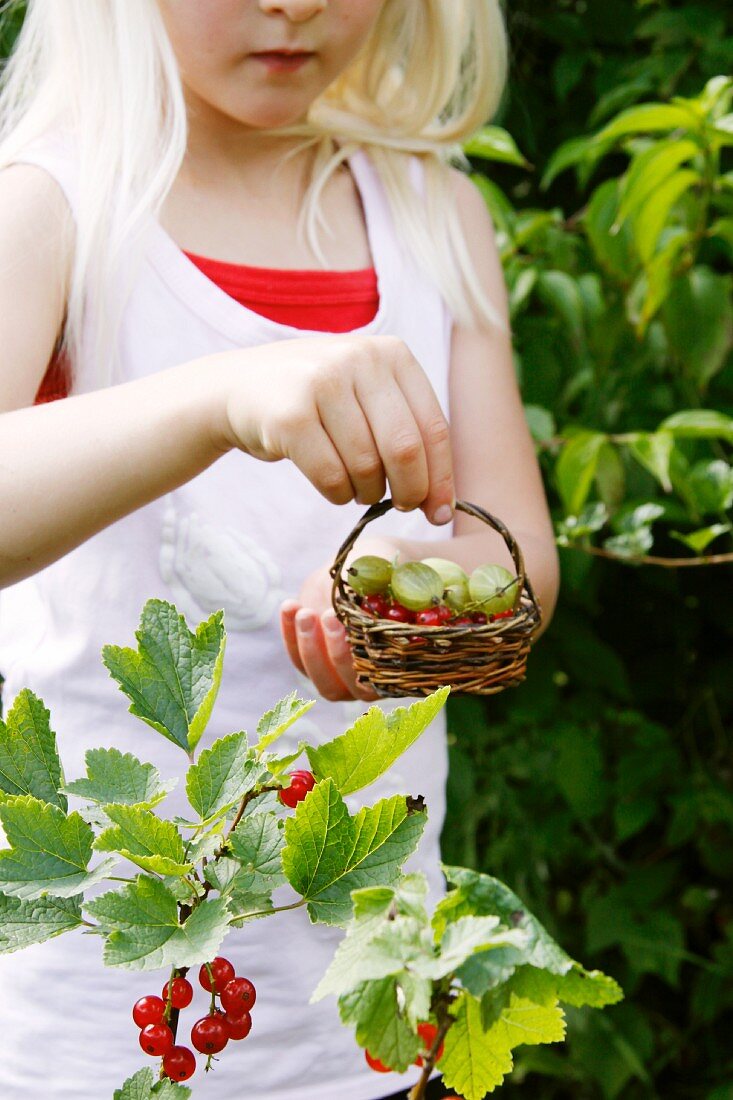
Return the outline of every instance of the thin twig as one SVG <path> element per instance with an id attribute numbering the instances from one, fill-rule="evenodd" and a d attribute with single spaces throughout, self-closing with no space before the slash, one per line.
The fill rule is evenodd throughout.
<path id="1" fill-rule="evenodd" d="M 562 544 L 562 548 L 578 550 L 587 554 L 612 560 L 631 565 L 655 565 L 670 568 L 690 567 L 723 564 L 733 562 L 733 552 L 689 558 L 672 558 L 650 555 L 629 556 L 623 555 L 598 547 L 574 543 Z"/>

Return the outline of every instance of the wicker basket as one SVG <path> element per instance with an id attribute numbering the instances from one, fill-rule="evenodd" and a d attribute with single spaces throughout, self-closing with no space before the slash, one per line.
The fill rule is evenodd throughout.
<path id="1" fill-rule="evenodd" d="M 382 697 L 427 695 L 447 683 L 455 693 L 476 694 L 493 694 L 524 680 L 529 650 L 541 620 L 540 608 L 526 573 L 520 548 L 504 524 L 482 508 L 464 501 L 457 501 L 456 509 L 478 518 L 501 534 L 512 556 L 519 582 L 513 616 L 485 624 L 425 626 L 376 618 L 360 609 L 355 593 L 343 582 L 343 569 L 347 555 L 367 524 L 392 508 L 391 498 L 369 507 L 340 548 L 330 572 L 333 579 L 332 598 L 334 610 L 345 627 L 353 653 L 358 682 L 370 686 Z"/>

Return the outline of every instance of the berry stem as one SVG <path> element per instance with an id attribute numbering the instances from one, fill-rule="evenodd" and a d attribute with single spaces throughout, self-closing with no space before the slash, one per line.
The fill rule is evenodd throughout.
<path id="1" fill-rule="evenodd" d="M 449 1012 L 449 1007 L 455 997 L 444 984 L 434 996 L 432 1006 L 438 1021 L 438 1029 L 432 1047 L 424 1059 L 422 1070 L 420 1077 L 408 1094 L 408 1100 L 425 1100 L 427 1086 L 435 1065 L 438 1054 L 448 1031 L 454 1021 Z"/>
<path id="2" fill-rule="evenodd" d="M 297 902 L 263 911 L 250 912 L 234 915 L 228 923 L 232 924 L 239 920 L 246 918 L 251 918 L 271 915 L 275 913 L 296 909 L 308 903 L 306 899 L 302 899 Z"/>
<path id="3" fill-rule="evenodd" d="M 245 793 L 241 801 L 234 819 L 225 836 L 224 844 L 226 843 L 234 830 L 239 823 L 249 802 L 260 795 L 266 792 L 280 790 L 276 787 L 265 786 L 259 787 Z M 215 853 L 215 858 L 222 854 L 224 846 L 224 845 Z"/>
<path id="4" fill-rule="evenodd" d="M 173 1034 L 174 1046 L 176 1041 L 178 1023 L 180 1010 L 172 1006 L 172 992 L 173 982 L 176 977 L 185 977 L 189 970 L 188 966 L 177 969 L 172 967 L 168 983 L 168 993 L 166 1005 L 165 1019 Z"/>

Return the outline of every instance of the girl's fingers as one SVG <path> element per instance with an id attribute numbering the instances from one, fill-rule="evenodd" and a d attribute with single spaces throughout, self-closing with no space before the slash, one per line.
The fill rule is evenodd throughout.
<path id="1" fill-rule="evenodd" d="M 332 504 L 343 504 L 353 500 L 355 493 L 347 469 L 340 455 L 318 417 L 318 413 L 314 412 L 313 417 L 303 422 L 302 431 L 294 431 L 290 439 L 287 457 L 291 459 L 326 499 Z"/>
<path id="2" fill-rule="evenodd" d="M 288 600 L 281 605 L 280 616 L 281 630 L 288 655 L 295 666 L 302 674 L 307 675 L 299 652 L 295 621 L 295 616 L 300 607 L 299 602 L 292 600 Z"/>
<path id="3" fill-rule="evenodd" d="M 392 499 L 397 507 L 408 510 L 420 506 L 428 494 L 429 488 L 427 459 L 422 434 L 404 394 L 390 373 L 376 370 L 357 379 L 356 386 L 357 397 L 372 431 L 390 487 Z"/>
<path id="4" fill-rule="evenodd" d="M 327 652 L 322 626 L 316 614 L 309 609 L 302 608 L 296 613 L 295 623 L 299 652 L 307 675 L 322 696 L 329 701 L 338 701 L 352 698 L 348 689 L 332 665 Z"/>
<path id="5" fill-rule="evenodd" d="M 364 504 L 377 503 L 384 495 L 386 486 L 385 471 L 371 428 L 349 382 L 345 382 L 345 390 L 338 401 L 323 401 L 319 408 L 321 421 L 343 462 L 355 491 L 356 500 Z"/>
<path id="6" fill-rule="evenodd" d="M 353 665 L 353 655 L 347 639 L 345 628 L 333 611 L 327 611 L 322 615 L 321 619 L 328 655 L 335 670 L 346 685 L 353 698 L 369 701 L 377 700 L 378 696 L 372 689 L 358 684 Z"/>
<path id="7" fill-rule="evenodd" d="M 397 372 L 398 381 L 420 429 L 425 449 L 429 491 L 421 506 L 430 521 L 444 523 L 452 518 L 455 499 L 455 492 L 449 427 L 432 386 L 422 370 L 415 361 L 406 360 L 398 365 Z M 444 511 L 436 518 L 438 511 L 447 507 L 449 511 Z"/>

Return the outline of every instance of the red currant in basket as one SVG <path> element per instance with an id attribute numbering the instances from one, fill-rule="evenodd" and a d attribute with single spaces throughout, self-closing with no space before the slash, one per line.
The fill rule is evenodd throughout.
<path id="1" fill-rule="evenodd" d="M 173 1034 L 170 1028 L 164 1023 L 147 1024 L 140 1032 L 139 1041 L 141 1047 L 144 1052 L 154 1057 L 162 1057 L 171 1050 L 174 1044 Z"/>
<path id="2" fill-rule="evenodd" d="M 370 1054 L 368 1050 L 365 1050 L 365 1056 L 367 1063 L 375 1072 L 386 1073 L 392 1072 L 392 1070 Z"/>
<path id="3" fill-rule="evenodd" d="M 256 1000 L 256 990 L 252 982 L 244 977 L 235 977 L 223 990 L 221 996 L 221 1004 L 224 1011 L 233 1019 L 241 1017 L 243 1013 L 250 1011 Z"/>
<path id="4" fill-rule="evenodd" d="M 219 1053 L 226 1045 L 229 1039 L 229 1033 L 224 1017 L 217 1015 L 209 1015 L 197 1021 L 193 1026 L 191 1032 L 191 1040 L 195 1048 L 202 1053 L 209 1055 Z"/>
<path id="5" fill-rule="evenodd" d="M 511 609 L 505 610 L 491 615 L 490 618 L 492 622 L 495 621 L 513 617 L 515 612 Z"/>
<path id="6" fill-rule="evenodd" d="M 417 612 L 415 616 L 415 624 L 420 625 L 429 626 L 433 627 L 441 625 L 442 620 L 438 608 L 429 608 Z"/>
<path id="7" fill-rule="evenodd" d="M 187 1007 L 191 1002 L 193 998 L 193 988 L 190 982 L 184 978 L 178 977 L 173 979 L 171 986 L 171 1003 L 172 1007 L 179 1010 Z M 169 988 L 169 983 L 166 983 L 162 992 L 162 998 L 167 1004 Z"/>
<path id="8" fill-rule="evenodd" d="M 216 957 L 208 964 L 213 978 L 214 993 L 220 994 L 223 989 L 235 976 L 235 970 L 230 961 L 222 957 Z M 206 964 L 202 964 L 199 973 L 199 981 L 202 987 L 208 992 L 212 992 L 212 986 Z"/>
<path id="9" fill-rule="evenodd" d="M 388 609 L 389 605 L 384 596 L 380 594 L 365 596 L 361 602 L 361 609 L 367 613 L 379 618 L 384 618 Z"/>
<path id="10" fill-rule="evenodd" d="M 415 622 L 415 613 L 402 605 L 395 602 L 388 607 L 383 617 L 392 621 L 407 623 L 411 623 Z"/>
<path id="11" fill-rule="evenodd" d="M 431 1023 L 426 1022 L 418 1025 L 418 1033 L 423 1042 L 423 1049 L 428 1054 L 432 1049 L 439 1029 Z M 441 1058 L 444 1050 L 444 1045 L 442 1041 L 436 1055 L 436 1062 Z M 423 1066 L 423 1056 L 418 1056 L 414 1064 L 418 1066 Z"/>
<path id="12" fill-rule="evenodd" d="M 466 625 L 473 625 L 473 620 L 468 616 L 462 615 L 455 618 L 451 620 L 451 625 L 459 626 Z"/>
<path id="13" fill-rule="evenodd" d="M 303 800 L 315 784 L 315 777 L 308 771 L 296 771 L 289 774 L 290 784 L 287 788 L 281 789 L 278 793 L 278 797 L 282 804 L 294 809 L 299 802 Z"/>
<path id="14" fill-rule="evenodd" d="M 160 998 L 153 995 L 141 997 L 133 1007 L 132 1014 L 134 1022 L 139 1028 L 143 1028 L 150 1024 L 155 1024 L 163 1022 L 166 1007 L 164 1001 Z"/>
<path id="15" fill-rule="evenodd" d="M 241 1017 L 233 1018 L 228 1014 L 224 1017 L 224 1021 L 228 1030 L 228 1035 L 231 1040 L 240 1040 L 246 1037 L 249 1033 L 251 1029 L 251 1017 L 249 1012 L 245 1010 Z"/>
<path id="16" fill-rule="evenodd" d="M 486 624 L 488 620 L 486 613 L 479 611 L 471 613 L 471 618 L 474 623 L 482 624 Z"/>
<path id="17" fill-rule="evenodd" d="M 450 621 L 453 615 L 453 610 L 446 605 L 440 604 L 435 609 L 437 612 L 441 623 L 446 623 Z"/>
<path id="18" fill-rule="evenodd" d="M 184 1081 L 193 1076 L 196 1068 L 196 1060 L 192 1051 L 182 1046 L 174 1046 L 163 1058 L 163 1070 L 166 1076 L 175 1081 Z"/>

